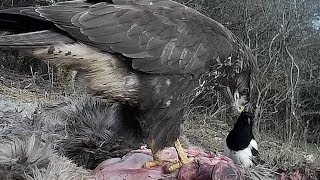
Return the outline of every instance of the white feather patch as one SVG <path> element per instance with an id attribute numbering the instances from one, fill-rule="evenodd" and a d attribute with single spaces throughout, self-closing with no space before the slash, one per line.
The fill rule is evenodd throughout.
<path id="1" fill-rule="evenodd" d="M 255 141 L 253 138 L 250 142 L 249 146 L 257 150 L 258 150 L 258 146 L 256 141 Z"/>
<path id="2" fill-rule="evenodd" d="M 65 44 L 61 43 L 46 47 L 37 49 L 33 53 L 34 56 L 44 60 L 52 63 L 57 66 L 62 66 L 73 69 L 78 70 L 85 73 L 85 77 L 87 81 L 88 85 L 93 92 L 102 92 L 106 96 L 114 98 L 116 100 L 120 99 L 123 100 L 135 100 L 137 97 L 137 93 L 139 89 L 140 84 L 139 79 L 136 74 L 131 72 L 123 62 L 123 59 L 117 56 L 107 53 L 101 52 L 95 49 L 83 44 Z"/>
<path id="3" fill-rule="evenodd" d="M 252 139 L 248 147 L 244 149 L 239 151 L 236 151 L 230 150 L 227 146 L 225 142 L 224 153 L 224 154 L 234 161 L 234 163 L 242 165 L 246 168 L 251 167 L 254 165 L 253 162 L 254 157 L 251 150 L 253 148 L 257 150 L 258 150 L 258 147 L 256 141 L 253 139 Z"/>

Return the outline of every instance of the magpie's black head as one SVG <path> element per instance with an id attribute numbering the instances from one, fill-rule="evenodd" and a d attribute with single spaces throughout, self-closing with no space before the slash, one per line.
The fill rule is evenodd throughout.
<path id="1" fill-rule="evenodd" d="M 226 140 L 227 144 L 227 145 L 230 149 L 235 151 L 242 150 L 246 148 L 247 148 L 250 143 L 251 140 L 254 139 L 254 138 L 252 130 L 254 122 L 254 117 L 253 113 L 245 111 L 243 113 L 242 111 L 236 122 L 233 128 L 228 135 Z"/>

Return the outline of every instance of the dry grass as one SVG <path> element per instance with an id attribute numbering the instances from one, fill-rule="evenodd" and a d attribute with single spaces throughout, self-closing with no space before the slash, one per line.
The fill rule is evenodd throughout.
<path id="1" fill-rule="evenodd" d="M 267 163 L 269 167 L 292 166 L 306 166 L 306 160 L 312 154 L 319 164 L 320 125 L 319 121 L 319 103 L 320 95 L 318 90 L 320 86 L 319 76 L 320 68 L 320 53 L 319 49 L 320 35 L 312 23 L 320 9 L 320 2 L 315 0 L 305 1 L 301 0 L 293 1 L 288 0 L 276 1 L 269 0 L 265 1 L 255 0 L 238 1 L 234 0 L 227 1 L 219 0 L 215 1 L 203 0 L 190 1 L 186 0 L 179 0 L 187 5 L 195 8 L 221 22 L 250 46 L 258 61 L 257 86 L 255 94 L 255 99 L 259 108 L 257 112 L 255 131 L 263 158 Z M 194 115 L 190 112 L 184 132 L 192 137 L 203 132 L 208 136 L 203 138 L 195 138 L 195 142 L 206 142 L 208 138 L 220 136 L 221 132 L 211 132 L 202 128 L 214 129 L 220 131 L 219 127 L 224 127 L 217 119 L 224 121 L 224 117 L 219 115 L 214 116 L 210 114 Z M 215 140 L 209 144 L 217 145 Z M 202 123 L 205 118 L 207 123 Z"/>
<path id="2" fill-rule="evenodd" d="M 270 135 L 263 134 L 265 135 L 258 134 L 257 139 L 259 144 L 262 157 L 266 162 L 265 165 L 246 170 L 251 179 L 263 179 L 274 178 L 276 169 L 283 166 L 288 167 L 295 165 L 296 166 L 307 167 L 305 161 L 307 155 L 312 155 L 319 161 L 319 147 L 318 149 L 314 146 L 307 145 L 303 147 L 295 145 L 293 142 L 291 147 L 286 143 L 280 141 Z M 201 146 L 209 150 L 219 153 L 222 151 L 222 147 L 223 141 L 231 127 L 226 122 L 217 120 L 220 114 L 210 110 L 210 108 L 202 107 L 201 109 L 206 109 L 208 113 L 199 113 L 200 109 L 195 109 L 186 114 L 187 121 L 186 122 L 183 129 L 183 133 L 193 144 Z M 40 121 L 46 125 L 45 129 L 50 129 L 52 131 L 46 132 L 46 137 L 54 137 L 53 139 L 62 138 L 61 136 L 52 130 L 59 123 L 62 127 L 64 122 L 52 121 L 55 117 L 55 113 Z M 29 124 L 14 117 L 5 118 L 10 121 L 9 126 L 1 129 L 10 129 L 19 127 L 18 132 L 30 134 L 30 131 L 21 131 L 21 129 L 35 129 L 33 128 L 29 128 Z M 16 101 L 27 101 L 37 103 L 34 99 L 27 98 L 22 96 L 22 99 L 16 98 L 12 98 Z M 41 171 L 35 170 L 36 173 L 42 172 L 43 174 L 38 176 L 41 177 L 49 171 L 52 171 L 47 169 Z M 36 95 L 30 92 L 24 91 L 30 94 L 30 98 Z M 9 96 L 12 97 L 12 91 L 5 91 L 10 92 Z M 34 146 L 41 149 L 42 145 Z M 64 105 L 54 105 L 58 108 Z M 7 131 L 12 135 L 12 131 Z M 27 110 L 31 112 L 32 114 L 32 110 Z M 34 173 L 32 177 L 36 176 Z M 29 117 L 33 117 L 30 114 Z M 52 157 L 56 157 L 54 154 Z M 32 120 L 37 124 L 36 121 Z"/>
<path id="3" fill-rule="evenodd" d="M 319 166 L 320 164 L 320 148 L 318 145 L 295 141 L 295 137 L 290 141 L 279 140 L 279 138 L 271 133 L 267 133 L 259 134 L 255 132 L 255 136 L 258 143 L 261 159 L 265 161 L 265 164 L 247 170 L 247 172 L 250 176 L 250 179 L 274 179 L 274 176 L 278 174 L 276 171 L 283 168 L 301 168 L 316 180 L 313 167 L 308 163 L 308 159 L 313 161 L 313 163 Z M 231 129 L 233 125 L 229 125 L 224 121 L 219 120 L 219 113 L 215 112 L 205 113 L 200 113 L 194 110 L 190 110 L 186 116 L 186 120 L 183 127 L 183 135 L 193 144 L 204 147 L 209 150 L 222 154 L 223 152 L 223 144 L 227 134 Z"/>
<path id="4" fill-rule="evenodd" d="M 258 135 L 257 137 L 261 151 L 262 158 L 267 161 L 267 163 L 271 166 L 275 166 L 279 167 L 284 166 L 302 166 L 306 165 L 306 160 L 309 155 L 312 155 L 317 163 L 320 164 L 320 149 L 317 145 L 313 144 L 308 144 L 296 143 L 292 138 L 292 141 L 287 142 L 279 141 L 276 137 L 272 137 L 272 135 L 268 135 L 262 134 L 264 135 Z"/>
<path id="5" fill-rule="evenodd" d="M 218 120 L 216 114 L 202 113 L 198 113 L 199 109 L 203 109 L 210 110 L 209 108 L 205 107 L 198 107 L 200 108 L 190 110 L 185 116 L 186 121 L 183 127 L 183 134 L 186 135 L 192 144 L 200 146 L 205 148 L 213 152 L 223 152 L 223 145 L 224 139 L 229 131 L 230 128 L 225 121 Z"/>

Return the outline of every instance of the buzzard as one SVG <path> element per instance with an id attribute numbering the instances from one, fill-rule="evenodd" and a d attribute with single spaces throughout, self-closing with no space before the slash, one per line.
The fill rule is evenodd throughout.
<path id="1" fill-rule="evenodd" d="M 249 102 L 253 73 L 255 65 L 253 56 L 248 47 L 224 26 L 217 22 L 193 9 L 174 1 L 168 0 L 125 0 L 83 1 L 60 2 L 49 6 L 16 8 L 8 9 L 0 11 L 0 29 L 16 33 L 12 35 L 0 36 L 0 48 L 15 48 L 44 61 L 48 61 L 58 66 L 74 69 L 83 74 L 90 89 L 94 95 L 124 103 L 136 108 L 138 121 L 143 131 L 147 143 L 152 150 L 154 154 L 165 147 L 175 144 L 183 164 L 189 162 L 182 150 L 177 139 L 179 135 L 184 111 L 194 99 L 205 91 L 220 90 L 235 112 L 240 111 Z"/>

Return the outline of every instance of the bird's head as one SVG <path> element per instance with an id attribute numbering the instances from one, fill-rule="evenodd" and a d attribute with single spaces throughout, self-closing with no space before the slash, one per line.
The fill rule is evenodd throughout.
<path id="1" fill-rule="evenodd" d="M 228 112 L 231 116 L 239 116 L 239 115 L 248 105 L 251 101 L 252 91 L 251 78 L 251 74 L 249 71 L 245 71 L 236 75 L 235 77 L 229 79 L 222 84 L 216 88 L 222 95 L 224 99 L 227 103 L 229 105 Z"/>
<path id="2" fill-rule="evenodd" d="M 257 69 L 256 60 L 252 53 L 250 49 L 243 44 L 239 43 L 241 46 L 237 52 L 231 55 L 230 59 L 230 63 L 222 69 L 224 76 L 220 79 L 218 79 L 219 85 L 216 89 L 220 91 L 226 101 L 229 105 L 228 113 L 232 116 L 238 116 L 246 107 L 250 102 L 253 106 L 255 98 L 253 98 L 255 86 L 256 86 L 256 79 Z"/>

